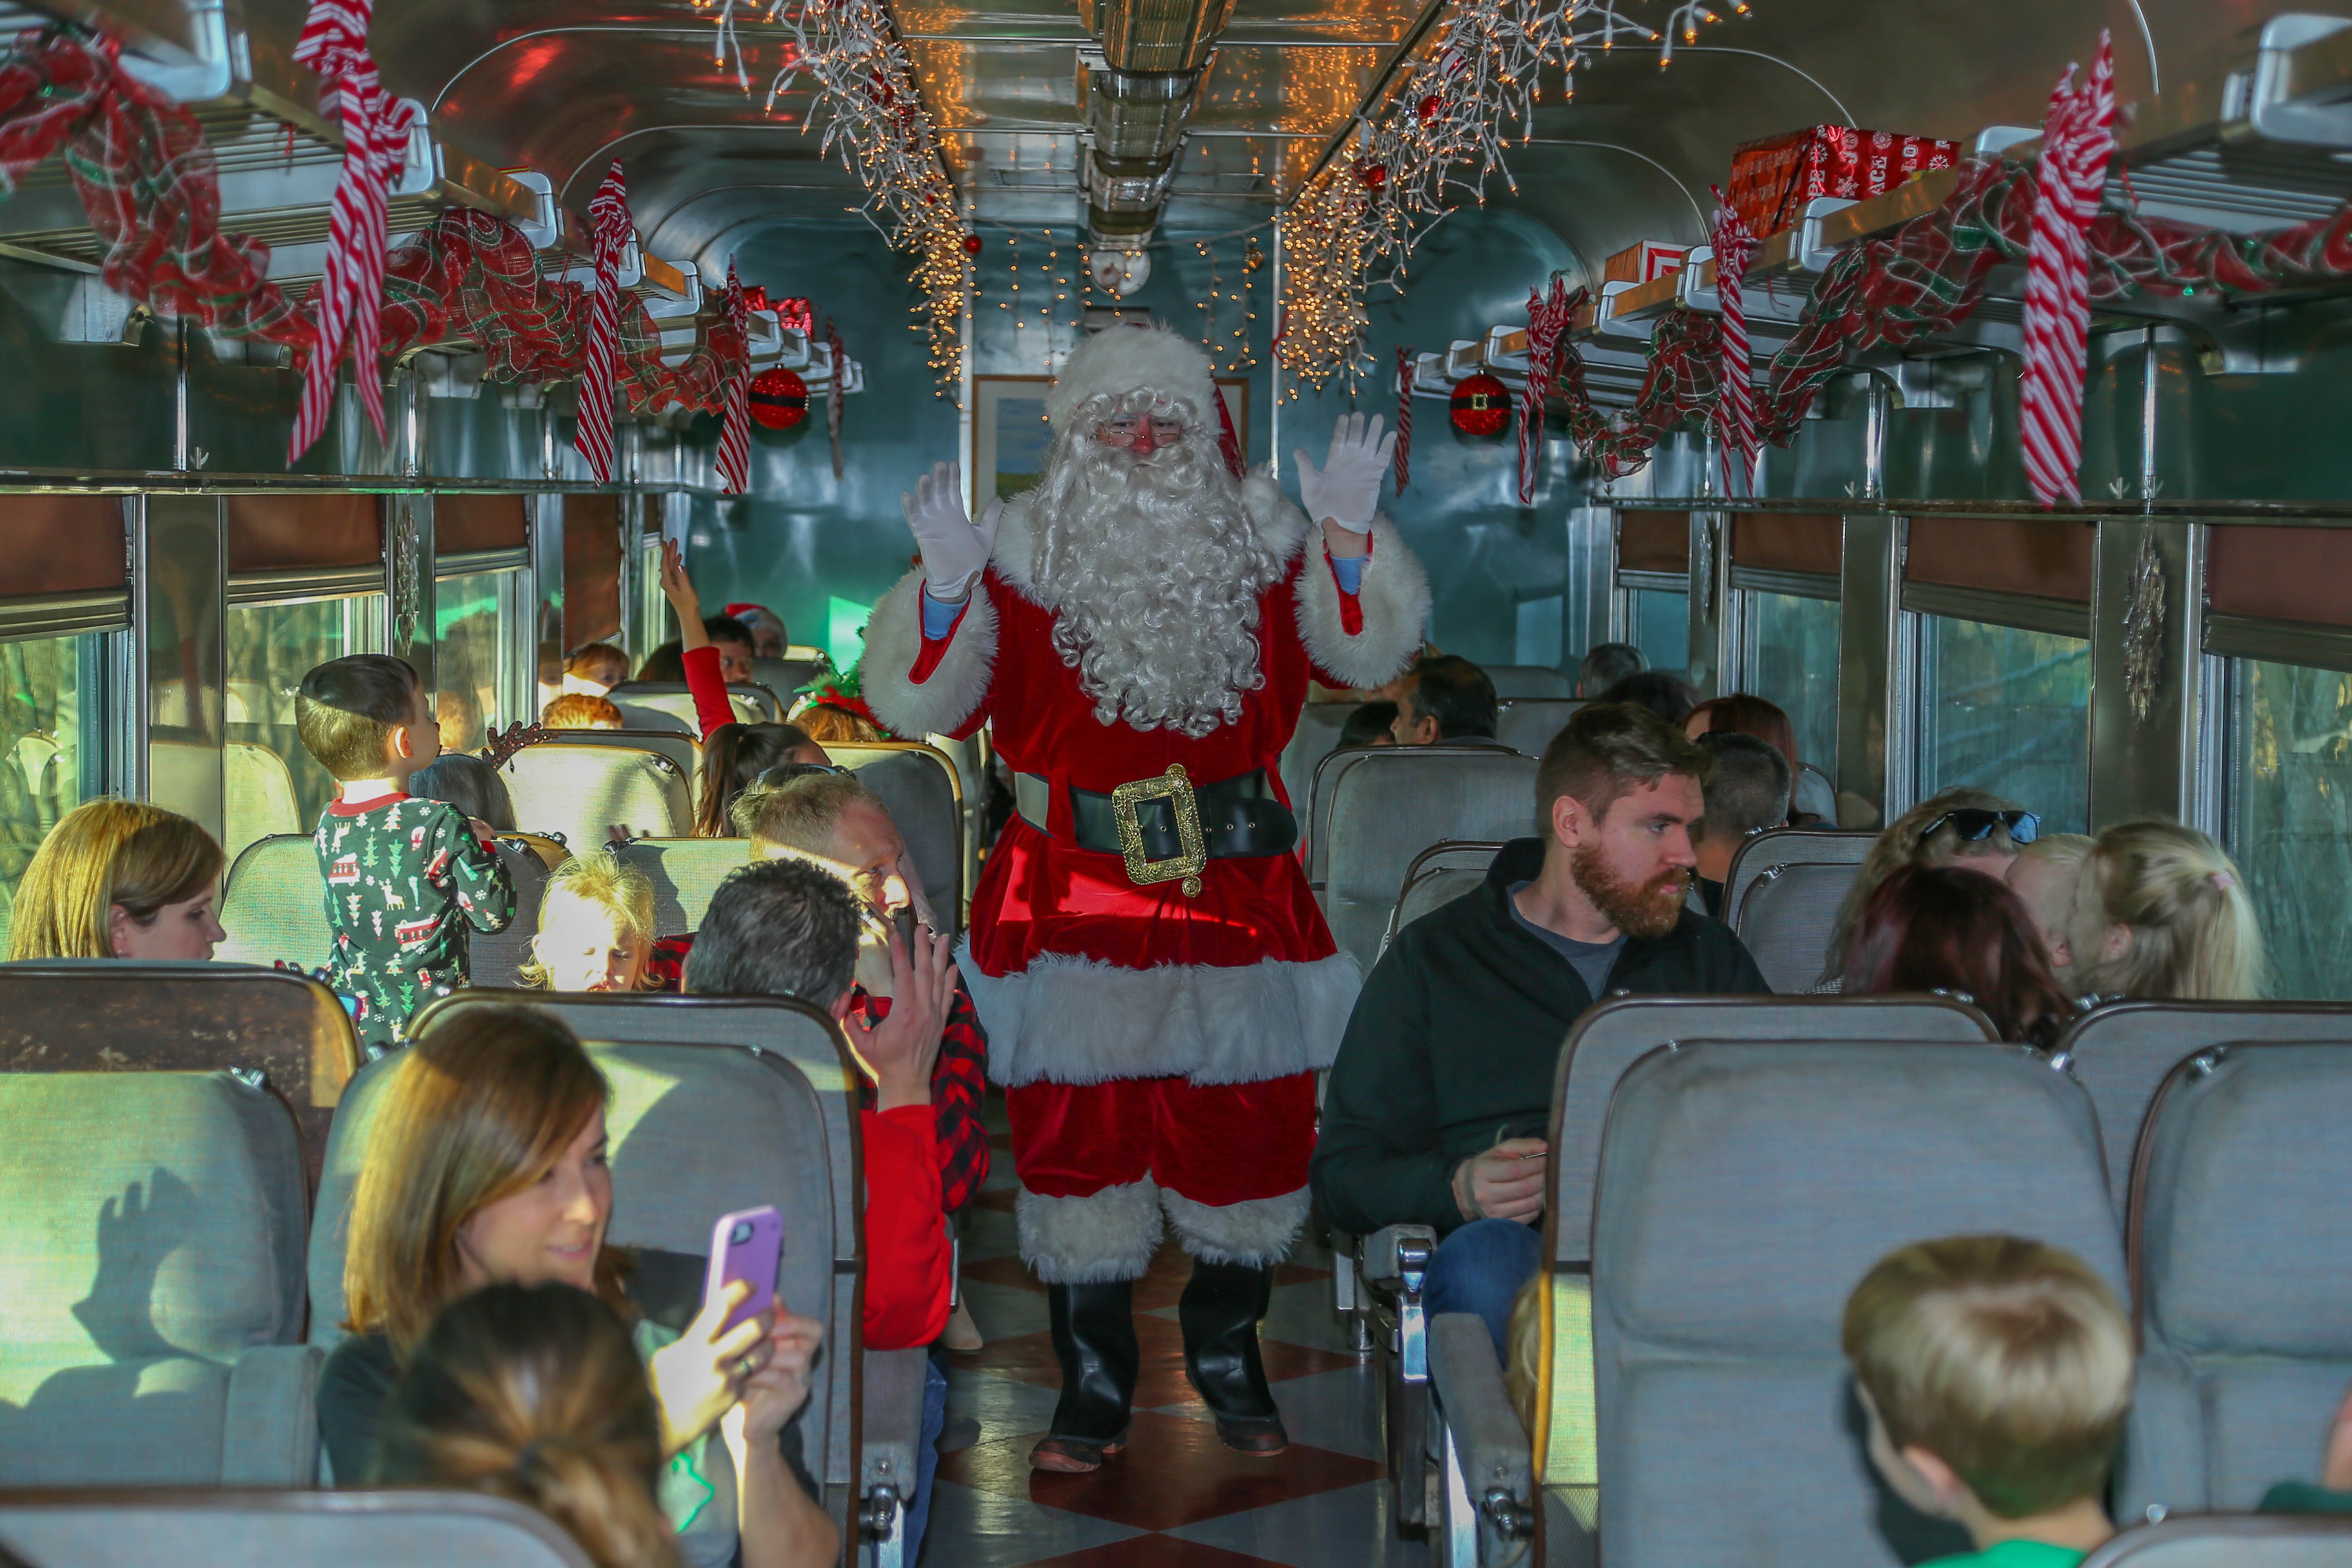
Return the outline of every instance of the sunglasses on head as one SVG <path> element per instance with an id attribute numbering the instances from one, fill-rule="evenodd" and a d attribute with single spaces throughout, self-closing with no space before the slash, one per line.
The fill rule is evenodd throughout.
<path id="1" fill-rule="evenodd" d="M 787 763 L 772 767 L 761 773 L 757 782 L 771 786 L 781 784 L 793 779 L 806 776 L 847 774 L 851 770 L 836 765 L 799 763 Z"/>
<path id="2" fill-rule="evenodd" d="M 2037 838 L 2040 818 L 2036 814 L 2021 810 L 1996 811 L 1979 808 L 1958 808 L 1946 813 L 1930 822 L 1919 836 L 1922 843 L 1948 825 L 1962 843 L 1980 843 L 1990 837 L 1997 828 L 2005 828 L 2011 840 L 2018 846 L 2030 845 Z"/>

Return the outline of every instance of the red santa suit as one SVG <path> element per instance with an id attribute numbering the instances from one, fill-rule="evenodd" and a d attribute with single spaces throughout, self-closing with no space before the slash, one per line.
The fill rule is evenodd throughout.
<path id="1" fill-rule="evenodd" d="M 1195 739 L 1173 728 L 1103 721 L 1075 666 L 1055 647 L 1054 594 L 1036 579 L 1028 495 L 1007 504 L 982 582 L 947 636 L 926 641 L 921 624 L 922 572 L 910 573 L 879 605 L 868 626 L 862 689 L 877 715 L 900 734 L 969 733 L 987 722 L 1009 767 L 1044 781 L 1044 828 L 1017 815 L 996 843 L 974 893 L 964 971 L 991 1041 L 991 1076 L 1008 1087 L 1023 1256 L 1047 1282 L 1133 1279 L 1145 1272 L 1167 1219 L 1189 1253 L 1209 1262 L 1265 1267 L 1284 1257 L 1305 1219 L 1315 1111 L 1314 1072 L 1332 1062 L 1360 981 L 1353 960 L 1337 950 L 1295 853 L 1208 858 L 1191 894 L 1178 879 L 1137 883 L 1123 856 L 1076 846 L 1070 790 L 1105 794 L 1181 765 L 1196 788 L 1263 772 L 1271 795 L 1284 800 L 1277 764 L 1314 677 L 1340 687 L 1371 687 L 1391 679 L 1419 648 L 1430 597 L 1423 570 L 1384 521 L 1376 521 L 1358 593 L 1344 595 L 1320 539 L 1267 475 L 1242 480 L 1242 504 L 1283 563 L 1255 601 L 1259 684 L 1243 692 L 1238 715 Z M 1048 411 L 1065 416 L 1094 393 L 1149 387 L 1216 407 L 1199 350 L 1158 331 L 1120 333 L 1120 353 L 1093 355 L 1087 384 L 1057 386 Z"/>

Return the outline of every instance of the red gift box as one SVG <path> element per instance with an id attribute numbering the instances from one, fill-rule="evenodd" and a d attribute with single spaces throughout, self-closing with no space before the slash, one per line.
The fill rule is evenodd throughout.
<path id="1" fill-rule="evenodd" d="M 1857 200 L 1883 194 L 1920 170 L 1951 168 L 1960 153 L 1959 142 L 1831 125 L 1818 125 L 1741 145 L 1734 151 L 1727 195 L 1733 207 L 1759 240 L 1795 225 L 1809 199 L 1824 196 Z"/>

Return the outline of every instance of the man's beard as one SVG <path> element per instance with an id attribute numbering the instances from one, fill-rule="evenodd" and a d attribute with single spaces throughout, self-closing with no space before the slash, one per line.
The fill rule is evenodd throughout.
<path id="1" fill-rule="evenodd" d="M 1259 595 L 1285 564 L 1250 517 L 1213 435 L 1195 420 L 1175 444 L 1141 461 L 1093 437 L 1099 413 L 1081 408 L 1057 443 L 1032 507 L 1034 581 L 1057 616 L 1053 642 L 1107 726 L 1123 719 L 1139 731 L 1163 726 L 1196 739 L 1239 717 L 1244 694 L 1264 683 L 1256 628 Z"/>
<path id="2" fill-rule="evenodd" d="M 1570 870 L 1576 885 L 1616 928 L 1633 937 L 1653 940 L 1669 933 L 1678 921 L 1689 887 L 1689 873 L 1674 868 L 1646 882 L 1638 884 L 1618 877 L 1608 866 L 1598 845 L 1586 844 L 1570 852 Z"/>

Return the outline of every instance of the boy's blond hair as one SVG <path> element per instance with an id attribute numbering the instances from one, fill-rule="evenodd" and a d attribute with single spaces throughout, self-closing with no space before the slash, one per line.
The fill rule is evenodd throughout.
<path id="1" fill-rule="evenodd" d="M 2085 952 L 2087 930 L 2074 936 L 2077 973 L 2087 989 L 2151 998 L 2231 1000 L 2257 999 L 2265 988 L 2264 942 L 2249 891 L 2237 867 L 2210 837 L 2192 828 L 2157 819 L 2120 824 L 2100 834 L 2084 862 L 2077 894 L 2078 918 L 2087 910 L 2131 930 L 2130 949 L 2114 963 L 2103 963 L 2095 944 Z"/>
<path id="2" fill-rule="evenodd" d="M 655 938 L 656 903 L 654 886 L 645 874 L 622 863 L 611 851 L 600 849 L 566 860 L 551 873 L 542 896 L 541 921 L 544 925 L 546 900 L 567 896 L 608 910 L 624 931 L 649 943 Z M 517 971 L 524 986 L 535 989 L 550 989 L 551 973 L 535 953 Z"/>
<path id="3" fill-rule="evenodd" d="M 1946 1461 L 1992 1514 L 2010 1520 L 2042 1514 L 2102 1492 L 2131 1401 L 2134 1355 L 2131 1326 L 2111 1289 L 2081 1259 L 2063 1249 L 2011 1236 L 1971 1236 L 1922 1242 L 1895 1250 L 1874 1265 L 1848 1300 L 1843 1324 L 1843 1348 L 1895 1448 L 1916 1445 Z"/>

